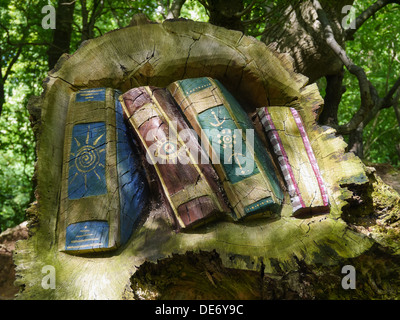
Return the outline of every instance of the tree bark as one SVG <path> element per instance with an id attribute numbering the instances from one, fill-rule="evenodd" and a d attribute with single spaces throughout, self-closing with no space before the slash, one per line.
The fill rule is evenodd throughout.
<path id="1" fill-rule="evenodd" d="M 38 183 L 36 191 L 37 204 L 32 205 L 28 212 L 31 218 L 29 228 L 32 235 L 28 240 L 19 242 L 14 257 L 20 288 L 19 299 L 112 299 L 135 298 L 149 285 L 147 273 L 154 277 L 154 294 L 145 298 L 156 298 L 158 292 L 165 288 L 158 266 L 169 265 L 174 270 L 181 270 L 182 284 L 191 297 L 226 298 L 293 298 L 297 296 L 283 294 L 299 275 L 298 270 L 312 270 L 310 277 L 306 277 L 296 289 L 300 298 L 338 297 L 333 291 L 325 295 L 319 288 L 333 286 L 342 293 L 341 279 L 329 276 L 351 261 L 355 266 L 366 257 L 368 262 L 356 270 L 362 275 L 368 266 L 380 270 L 382 261 L 391 261 L 393 270 L 398 270 L 398 262 L 390 257 L 400 252 L 398 233 L 399 195 L 386 186 L 351 153 L 345 153 L 345 142 L 330 128 L 316 125 L 316 113 L 323 102 L 316 85 L 306 85 L 307 78 L 295 72 L 288 56 L 273 51 L 260 42 L 239 32 L 203 23 L 188 21 L 166 21 L 161 24 L 140 24 L 115 31 L 87 42 L 75 54 L 61 59 L 56 70 L 52 70 L 44 82 L 44 91 L 41 97 L 32 100 L 35 105 L 31 110 L 41 109 L 40 120 L 36 122 L 38 136 L 36 174 Z M 143 154 L 141 158 L 151 190 L 149 201 L 128 242 L 114 251 L 89 253 L 79 256 L 66 252 L 59 236 L 66 231 L 60 223 L 66 215 L 78 213 L 60 210 L 60 204 L 66 200 L 61 186 L 68 184 L 62 169 L 69 163 L 64 153 L 71 124 L 70 115 L 77 116 L 71 108 L 71 97 L 84 88 L 97 88 L 101 98 L 103 88 L 125 92 L 133 88 L 147 86 L 165 88 L 176 80 L 207 77 L 219 80 L 240 104 L 247 115 L 240 123 L 250 123 L 260 137 L 263 150 L 273 152 L 255 112 L 266 106 L 299 113 L 302 131 L 293 138 L 308 136 L 329 196 L 329 212 L 298 218 L 294 217 L 289 192 L 285 192 L 280 212 L 276 219 L 261 216 L 235 222 L 229 219 L 218 219 L 190 230 L 177 232 L 167 201 Z M 102 109 L 114 118 L 112 109 L 99 103 L 88 101 L 86 118 L 98 117 Z M 54 268 L 55 289 L 43 288 L 43 265 Z M 206 288 L 203 295 L 193 295 L 189 284 L 202 282 Z M 372 259 L 373 246 L 385 252 L 384 260 Z M 260 291 L 250 294 L 248 282 L 260 285 Z M 104 146 L 115 148 L 116 138 L 108 137 Z M 94 216 L 98 213 L 86 206 L 81 215 Z M 360 285 L 359 297 L 368 297 L 368 289 Z M 184 256 L 182 262 L 167 259 L 174 255 Z M 302 295 L 307 282 L 313 291 Z M 87 92 L 79 94 L 81 98 L 94 99 Z M 175 298 L 180 297 L 163 293 L 158 297 Z M 383 274 L 375 273 L 370 277 L 376 281 Z M 377 216 L 375 221 L 368 220 L 371 214 Z M 385 277 L 381 287 L 389 285 Z M 93 139 L 87 134 L 82 141 Z M 87 197 L 95 207 L 100 205 Z M 397 291 L 398 283 L 390 283 Z M 108 161 L 108 173 L 113 167 Z M 143 122 L 150 114 L 141 116 Z M 84 110 L 79 110 L 81 116 L 85 116 Z M 292 138 L 285 128 L 288 140 Z M 367 219 L 369 228 L 364 227 Z"/>
<path id="2" fill-rule="evenodd" d="M 364 158 L 364 154 L 363 149 L 364 151 L 363 136 L 363 127 L 361 124 L 357 129 L 351 132 L 349 136 L 349 144 L 347 148 L 348 151 L 352 152 L 356 155 L 362 159 Z"/>
<path id="3" fill-rule="evenodd" d="M 4 103 L 5 103 L 5 82 L 7 81 L 8 77 L 12 71 L 12 68 L 17 61 L 22 52 L 23 45 L 16 45 L 16 49 L 14 54 L 13 55 L 11 60 L 6 67 L 5 70 L 4 75 L 3 72 L 0 67 L 0 115 L 0 117 L 2 112 Z M 0 61 L 0 66 L 1 68 L 3 66 L 1 62 Z M 26 38 L 23 34 L 22 39 Z"/>
<path id="4" fill-rule="evenodd" d="M 104 6 L 104 1 L 98 0 L 94 0 L 93 3 L 91 10 L 88 9 L 86 0 L 81 0 L 81 5 L 82 25 L 81 40 L 82 42 L 86 40 L 91 39 L 94 37 L 94 30 L 97 17 L 102 13 Z"/>
<path id="5" fill-rule="evenodd" d="M 400 127 L 400 94 L 400 89 L 398 89 L 396 94 L 394 98 L 393 106 L 397 120 L 399 127 Z"/>
<path id="6" fill-rule="evenodd" d="M 335 55 L 326 43 L 323 37 L 323 32 L 320 24 L 316 23 L 317 17 L 317 13 L 313 6 L 312 1 L 303 1 L 292 4 L 283 3 L 283 5 L 274 9 L 281 13 L 282 18 L 279 23 L 272 21 L 267 21 L 266 27 L 261 40 L 279 52 L 288 53 L 293 58 L 295 71 L 309 77 L 311 83 L 320 78 L 340 73 L 343 65 L 339 58 Z M 347 5 L 351 5 L 354 1 L 346 0 L 334 2 L 326 1 L 321 1 L 325 9 L 327 7 L 327 14 L 332 24 L 333 31 L 340 44 L 344 44 L 343 30 L 341 26 L 343 15 L 341 12 L 343 6 Z"/>
<path id="7" fill-rule="evenodd" d="M 397 120 L 399 126 L 400 128 L 400 107 L 399 103 L 400 99 L 400 89 L 397 89 L 397 92 L 394 98 L 393 106 Z M 400 143 L 396 145 L 396 149 L 399 157 L 400 159 Z"/>
<path id="8" fill-rule="evenodd" d="M 244 32 L 244 26 L 241 17 L 243 15 L 239 14 L 244 10 L 243 0 L 234 0 L 229 2 L 221 0 L 210 0 L 202 2 L 209 14 L 209 23 L 213 24 L 217 26 L 221 26 L 232 30 L 236 30 Z"/>
<path id="9" fill-rule="evenodd" d="M 344 69 L 343 71 L 343 67 L 339 74 L 334 75 L 330 75 L 326 76 L 327 85 L 326 86 L 326 94 L 324 98 L 324 107 L 319 117 L 318 121 L 320 124 L 331 125 L 338 125 L 338 110 L 339 106 L 342 96 L 345 91 L 345 87 L 343 85 Z"/>
<path id="10" fill-rule="evenodd" d="M 53 33 L 53 39 L 52 43 L 49 48 L 48 52 L 48 62 L 49 70 L 53 69 L 60 56 L 65 53 L 69 53 L 72 31 L 73 17 L 75 5 L 75 1 L 70 2 L 69 0 L 59 0 L 58 2 L 56 14 L 56 27 Z"/>
<path id="11" fill-rule="evenodd" d="M 183 6 L 186 0 L 174 0 L 171 5 L 169 9 L 168 7 L 168 13 L 166 18 L 169 19 L 175 19 L 179 18 L 182 6 Z"/>
<path id="12" fill-rule="evenodd" d="M 5 102 L 5 95 L 4 84 L 3 79 L 0 79 L 0 116 L 1 116 L 3 108 L 3 106 Z"/>

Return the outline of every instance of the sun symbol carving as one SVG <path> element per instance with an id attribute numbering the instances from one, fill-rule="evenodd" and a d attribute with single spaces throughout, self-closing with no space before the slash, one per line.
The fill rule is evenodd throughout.
<path id="1" fill-rule="evenodd" d="M 73 135 L 70 157 L 71 156 L 69 171 L 70 169 L 70 176 L 69 185 L 76 183 L 76 180 L 84 180 L 79 183 L 80 185 L 83 181 L 85 191 L 87 191 L 89 187 L 90 181 L 96 180 L 100 181 L 104 180 L 105 166 L 105 129 L 103 125 L 92 124 L 94 125 L 87 124 L 86 133 L 82 132 L 84 128 L 81 127 L 76 130 L 80 133 Z"/>
<path id="2" fill-rule="evenodd" d="M 220 144 L 222 144 L 222 146 L 225 150 L 227 148 L 232 149 L 234 144 L 236 143 L 236 135 L 234 134 L 232 134 L 232 130 L 228 129 L 223 129 L 220 134 L 217 135 L 219 145 Z"/>
<path id="3" fill-rule="evenodd" d="M 174 142 L 170 140 L 165 137 L 159 138 L 154 136 L 156 148 L 155 153 L 154 155 L 164 160 L 173 160 L 177 158 L 181 158 L 183 150 L 180 150 L 179 146 Z"/>

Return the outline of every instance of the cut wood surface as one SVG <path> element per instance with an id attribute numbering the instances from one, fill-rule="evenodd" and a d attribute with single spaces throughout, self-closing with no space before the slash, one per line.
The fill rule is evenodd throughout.
<path id="1" fill-rule="evenodd" d="M 167 21 L 161 24 L 140 24 L 114 31 L 84 43 L 73 55 L 63 55 L 43 83 L 44 90 L 41 96 L 31 100 L 30 110 L 40 110 L 40 117 L 35 124 L 35 133 L 37 137 L 36 190 L 37 203 L 27 210 L 31 219 L 29 226 L 31 237 L 27 240 L 18 242 L 14 257 L 18 277 L 17 284 L 22 287 L 18 299 L 121 299 L 130 289 L 130 278 L 145 261 L 155 263 L 174 254 L 184 254 L 188 251 L 216 251 L 224 267 L 265 273 L 284 272 L 297 269 L 296 259 L 308 264 L 317 264 L 323 266 L 337 266 L 347 259 L 358 257 L 369 250 L 374 244 L 389 245 L 389 237 L 384 242 L 377 231 L 372 237 L 356 228 L 350 228 L 348 220 L 343 220 L 343 215 L 356 200 L 353 193 L 369 185 L 369 177 L 361 161 L 351 153 L 344 153 L 346 143 L 330 128 L 316 125 L 317 112 L 323 102 L 316 85 L 307 85 L 307 77 L 294 73 L 289 58 L 273 51 L 256 39 L 206 23 L 187 21 Z M 193 229 L 175 232 L 174 223 L 161 188 L 154 193 L 154 179 L 142 152 L 142 159 L 152 191 L 149 195 L 149 202 L 127 243 L 112 251 L 78 256 L 59 251 L 59 235 L 66 230 L 58 225 L 60 217 L 70 214 L 59 209 L 64 197 L 59 196 L 64 183 L 65 145 L 69 143 L 65 134 L 69 127 L 69 112 L 71 97 L 80 90 L 94 88 L 112 88 L 123 93 L 137 87 L 150 86 L 164 88 L 175 81 L 203 77 L 217 79 L 236 98 L 254 124 L 263 144 L 271 152 L 256 114 L 256 109 L 268 106 L 287 108 L 295 107 L 301 117 L 325 184 L 330 203 L 330 213 L 300 219 L 292 216 L 292 207 L 289 194 L 285 189 L 280 215 L 272 219 L 255 219 L 236 222 L 218 219 Z M 55 289 L 46 289 L 41 285 L 44 275 L 42 268 L 49 265 L 55 268 Z"/>

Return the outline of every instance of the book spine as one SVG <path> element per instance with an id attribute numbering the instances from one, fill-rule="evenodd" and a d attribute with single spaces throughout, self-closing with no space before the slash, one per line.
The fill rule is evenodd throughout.
<path id="1" fill-rule="evenodd" d="M 132 89 L 121 96 L 120 100 L 125 114 L 146 153 L 146 157 L 156 172 L 165 195 L 173 211 L 179 228 L 194 226 L 213 218 L 219 213 L 225 213 L 229 210 L 224 201 L 215 179 L 212 175 L 212 167 L 200 164 L 191 151 L 201 149 L 195 137 L 180 114 L 176 112 L 176 105 L 166 90 L 159 88 L 141 87 Z M 182 136 L 183 132 L 185 133 L 185 142 Z"/>
<path id="2" fill-rule="evenodd" d="M 127 241 L 132 232 L 133 224 L 143 209 L 145 202 L 145 180 L 140 173 L 140 169 L 132 156 L 132 146 L 125 131 L 120 107 L 116 101 L 116 93 L 113 89 L 101 88 L 82 90 L 72 94 L 70 100 L 65 132 L 64 149 L 63 174 L 60 203 L 59 236 L 59 250 L 74 254 L 78 254 L 96 251 L 106 251 L 115 249 Z M 125 191 L 132 192 L 134 188 L 137 192 L 133 197 Z"/>
<path id="3" fill-rule="evenodd" d="M 258 113 L 260 120 L 277 158 L 290 195 L 294 216 L 299 216 L 310 213 L 324 213 L 329 211 L 329 200 L 327 191 L 310 142 L 299 113 L 295 108 L 287 107 L 272 107 L 259 108 Z"/>
<path id="4" fill-rule="evenodd" d="M 139 148 L 129 128 L 125 122 L 121 103 L 118 99 L 121 93 L 116 91 L 114 95 L 116 118 L 116 150 L 120 208 L 120 241 L 121 245 L 127 243 L 134 229 L 136 223 L 144 211 L 148 202 L 149 194 L 148 196 L 149 189 L 145 173 L 140 161 L 140 157 Z"/>
<path id="5" fill-rule="evenodd" d="M 210 78 L 196 78 L 177 81 L 167 87 L 191 125 L 202 138 L 203 146 L 221 179 L 228 198 L 234 210 L 234 219 L 240 219 L 250 215 L 261 213 L 265 214 L 270 213 L 275 214 L 279 212 L 283 198 L 283 194 L 271 160 L 260 140 L 248 116 L 236 100 L 225 88 L 221 83 Z"/>

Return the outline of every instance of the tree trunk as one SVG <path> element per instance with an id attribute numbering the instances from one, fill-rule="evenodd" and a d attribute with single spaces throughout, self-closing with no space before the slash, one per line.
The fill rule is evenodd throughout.
<path id="1" fill-rule="evenodd" d="M 48 51 L 48 62 L 49 70 L 53 69 L 60 56 L 65 53 L 69 53 L 72 30 L 73 16 L 75 5 L 75 1 L 59 0 L 58 2 L 56 14 L 56 27 L 53 33 L 53 40 L 51 45 Z"/>
<path id="2" fill-rule="evenodd" d="M 397 120 L 399 126 L 400 128 L 400 103 L 399 105 L 400 97 L 400 89 L 398 89 L 394 98 L 393 105 L 393 106 Z M 400 143 L 396 145 L 396 150 L 398 154 L 399 160 L 400 158 Z"/>
<path id="3" fill-rule="evenodd" d="M 352 152 L 356 155 L 362 159 L 364 158 L 364 154 L 363 149 L 364 151 L 363 136 L 363 127 L 361 124 L 357 129 L 351 132 L 349 136 L 349 144 L 347 148 L 348 151 Z"/>
<path id="4" fill-rule="evenodd" d="M 294 61 L 294 67 L 295 71 L 308 77 L 311 83 L 322 77 L 339 74 L 341 71 L 343 64 L 328 46 L 325 41 L 320 23 L 316 23 L 317 19 L 317 13 L 311 1 L 303 1 L 288 5 L 285 3 L 275 9 L 282 14 L 278 15 L 280 21 L 288 21 L 285 23 L 279 23 L 274 20 L 267 21 L 266 28 L 261 40 L 274 49 L 282 53 L 288 53 Z M 354 2 L 350 0 L 342 0 L 333 2 L 329 1 L 321 1 L 322 4 L 331 22 L 336 38 L 342 46 L 344 42 L 344 36 L 341 24 L 344 14 L 341 12 L 344 5 L 350 5 Z"/>
<path id="5" fill-rule="evenodd" d="M 0 78 L 0 116 L 1 116 L 3 108 L 4 102 L 5 104 L 5 95 L 4 84 L 3 79 Z"/>
<path id="6" fill-rule="evenodd" d="M 98 16 L 102 14 L 104 7 L 104 2 L 100 0 L 94 0 L 89 11 L 88 5 L 86 0 L 81 0 L 81 7 L 82 23 L 81 42 L 85 41 L 94 37 L 94 32 L 96 20 Z"/>
<path id="7" fill-rule="evenodd" d="M 168 7 L 168 13 L 166 18 L 169 19 L 175 19 L 179 18 L 182 6 L 183 6 L 186 0 L 174 0 L 171 5 L 169 9 Z"/>
<path id="8" fill-rule="evenodd" d="M 359 283 L 356 297 L 395 297 L 399 289 L 398 282 L 390 280 L 386 273 L 392 271 L 398 277 L 399 263 L 391 256 L 398 253 L 399 195 L 386 186 L 351 153 L 345 153 L 345 142 L 330 128 L 316 125 L 316 113 L 323 102 L 316 85 L 306 85 L 307 78 L 295 72 L 288 56 L 273 51 L 260 42 L 239 32 L 193 21 L 166 21 L 161 24 L 140 24 L 115 31 L 87 42 L 73 55 L 64 55 L 46 79 L 42 96 L 33 100 L 35 113 L 41 117 L 35 124 L 37 136 L 36 191 L 37 203 L 29 209 L 31 238 L 18 243 L 14 257 L 20 288 L 19 299 L 69 299 L 180 298 L 186 293 L 193 298 L 321 298 L 344 297 L 349 292 L 342 288 L 340 271 L 344 265 L 353 264 L 361 278 L 372 267 L 369 282 L 377 284 L 378 289 Z M 180 229 L 175 218 L 181 214 L 179 205 L 192 200 L 194 193 L 217 199 L 200 177 L 211 177 L 200 169 L 191 181 L 166 184 L 166 175 L 149 162 L 143 150 L 146 138 L 135 126 L 154 124 L 157 117 L 172 127 L 165 114 L 163 94 L 175 99 L 176 112 L 198 133 L 211 125 L 220 126 L 219 146 L 228 141 L 227 128 L 254 128 L 242 136 L 244 143 L 257 158 L 257 174 L 237 178 L 238 183 L 232 183 L 232 172 L 223 165 L 213 165 L 223 198 L 229 208 L 236 198 L 242 203 L 235 210 L 205 211 L 213 218 L 191 228 L 187 223 Z M 307 209 L 323 206 L 300 217 L 296 215 L 296 188 Z M 124 100 L 119 95 L 139 86 L 149 97 L 140 94 Z M 120 106 L 131 126 L 130 134 L 122 124 Z M 170 293 L 168 281 L 180 287 L 176 294 Z M 164 152 L 170 154 L 174 146 L 162 144 Z M 197 220 L 199 208 L 187 206 Z M 91 151 L 80 158 L 79 149 L 84 147 Z M 160 97 L 154 87 L 168 88 Z M 275 198 L 272 174 L 278 178 Z M 264 183 L 259 186 L 251 182 L 257 177 Z M 150 191 L 147 195 L 141 191 L 146 183 Z M 254 145 L 248 144 L 252 132 L 255 136 Z M 89 229 L 93 229 L 93 238 L 86 239 Z M 143 170 L 146 178 L 134 176 Z M 381 266 L 390 261 L 390 271 Z M 132 213 L 128 211 L 137 205 L 141 208 Z M 168 179 L 173 182 L 179 171 Z M 125 163 L 135 159 L 137 165 Z M 135 115 L 127 114 L 128 106 Z M 99 161 L 90 161 L 93 154 Z M 295 284 L 299 276 L 302 284 Z M 193 289 L 193 282 L 201 287 Z"/>
<path id="9" fill-rule="evenodd" d="M 244 26 L 242 22 L 241 15 L 237 14 L 244 10 L 243 0 L 233 0 L 228 2 L 221 0 L 207 0 L 206 3 L 206 7 L 208 11 L 209 15 L 209 22 L 217 26 L 221 26 L 232 30 L 236 30 L 244 32 Z"/>
<path id="10" fill-rule="evenodd" d="M 343 85 L 344 69 L 342 68 L 341 72 L 335 75 L 330 75 L 326 76 L 327 85 L 326 86 L 326 94 L 324 98 L 324 107 L 319 117 L 318 122 L 321 124 L 334 125 L 338 125 L 338 110 L 341 99 L 345 89 Z"/>

